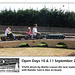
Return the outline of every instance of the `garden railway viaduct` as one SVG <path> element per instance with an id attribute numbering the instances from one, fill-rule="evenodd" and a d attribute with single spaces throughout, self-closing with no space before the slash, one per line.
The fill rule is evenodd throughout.
<path id="1" fill-rule="evenodd" d="M 71 39 L 39 39 L 37 40 L 22 40 L 18 41 L 20 40 L 14 41 L 1 41 L 0 43 L 0 47 L 3 48 L 7 48 L 20 47 L 18 46 L 22 43 L 26 43 L 31 47 L 32 46 L 36 46 L 40 43 L 43 42 L 47 44 L 49 48 L 50 47 L 57 47 L 55 46 L 59 43 L 63 43 L 67 45 L 67 48 L 75 48 L 75 40 Z"/>
<path id="2" fill-rule="evenodd" d="M 21 40 L 7 41 L 1 41 L 0 43 L 0 47 L 3 48 L 7 48 L 20 47 L 18 46 L 22 43 L 26 43 L 30 46 L 36 46 L 40 43 L 42 42 L 46 43 L 49 47 L 57 47 L 55 46 L 59 43 L 63 43 L 66 44 L 68 48 L 75 48 L 75 39 L 40 39 L 36 40 Z M 50 35 L 52 33 L 64 33 L 64 34 L 69 36 L 71 38 L 70 36 L 73 35 L 71 36 L 75 38 L 75 28 L 65 28 L 57 27 L 59 28 L 51 27 L 40 27 L 39 26 L 38 31 L 47 33 L 47 35 L 49 31 Z M 17 26 L 10 26 L 10 27 L 14 33 L 24 33 L 25 35 L 25 31 L 26 32 L 28 27 L 20 26 L 19 25 L 17 29 Z M 4 32 L 6 28 L 6 26 L 0 26 L 0 32 L 3 33 L 4 33 Z M 32 27 L 31 26 L 31 28 L 32 28 Z"/>

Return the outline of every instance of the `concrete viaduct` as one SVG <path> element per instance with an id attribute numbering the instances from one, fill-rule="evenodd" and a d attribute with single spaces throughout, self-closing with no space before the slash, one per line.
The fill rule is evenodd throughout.
<path id="1" fill-rule="evenodd" d="M 75 40 L 63 39 L 39 39 L 37 40 L 24 40 L 10 41 L 1 41 L 0 43 L 0 47 L 3 48 L 7 48 L 20 47 L 18 46 L 22 43 L 26 43 L 30 46 L 38 46 L 36 45 L 42 42 L 46 43 L 48 46 L 49 47 L 57 47 L 55 46 L 59 43 L 63 43 L 67 45 L 67 48 L 75 48 Z"/>

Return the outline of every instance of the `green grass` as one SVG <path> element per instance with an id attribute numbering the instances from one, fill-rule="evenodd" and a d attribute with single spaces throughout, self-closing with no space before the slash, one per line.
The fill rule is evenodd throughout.
<path id="1" fill-rule="evenodd" d="M 66 44 L 62 43 L 58 43 L 56 46 L 56 47 L 60 47 L 67 48 Z"/>
<path id="2" fill-rule="evenodd" d="M 46 43 L 41 43 L 37 44 L 37 46 L 46 47 L 48 47 Z"/>
<path id="3" fill-rule="evenodd" d="M 2 36 L 6 35 L 4 34 L 0 34 Z"/>
<path id="4" fill-rule="evenodd" d="M 64 45 L 56 45 L 56 47 L 67 47 Z"/>
<path id="5" fill-rule="evenodd" d="M 62 43 L 59 43 L 55 46 L 57 47 L 66 48 L 67 47 L 66 44 Z M 39 43 L 38 46 L 47 47 L 47 44 L 45 43 Z"/>
<path id="6" fill-rule="evenodd" d="M 18 33 L 15 34 L 15 33 L 12 35 L 23 35 L 21 34 L 16 34 Z M 6 34 L 0 34 L 0 36 L 4 36 Z"/>
<path id="7" fill-rule="evenodd" d="M 56 47 L 65 48 L 68 46 L 64 45 L 66 44 L 60 43 L 56 45 Z M 40 43 L 36 45 L 38 46 L 36 47 L 48 47 L 46 43 Z M 30 46 L 26 43 L 22 43 L 18 46 L 21 47 L 28 47 Z"/>
<path id="8" fill-rule="evenodd" d="M 23 35 L 21 34 L 13 34 L 16 35 Z"/>
<path id="9" fill-rule="evenodd" d="M 21 47 L 28 47 L 30 46 L 26 43 L 22 43 L 18 46 Z"/>
<path id="10" fill-rule="evenodd" d="M 43 46 L 47 45 L 44 43 L 39 43 L 38 45 Z"/>
<path id="11" fill-rule="evenodd" d="M 22 43 L 19 45 L 27 45 L 27 43 Z"/>
<path id="12" fill-rule="evenodd" d="M 43 43 L 39 43 L 38 45 L 37 43 L 37 48 L 38 46 L 41 47 L 47 47 L 47 44 Z M 22 43 L 18 46 L 21 47 L 28 47 L 30 46 L 26 43 Z"/>

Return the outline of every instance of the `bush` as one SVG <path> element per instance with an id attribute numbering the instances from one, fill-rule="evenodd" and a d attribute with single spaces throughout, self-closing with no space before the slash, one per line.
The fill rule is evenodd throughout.
<path id="1" fill-rule="evenodd" d="M 11 9 L 7 10 L 7 9 L 1 11 L 0 14 L 0 25 L 8 25 L 12 26 L 10 25 L 16 26 L 14 25 L 19 26 L 17 25 L 22 26 L 34 26 L 32 25 L 36 23 L 40 26 L 44 26 L 55 27 L 69 27 L 67 28 L 75 27 L 75 13 L 73 12 L 65 11 L 67 12 L 65 12 L 61 10 L 58 11 L 57 9 L 52 9 L 44 8 L 38 11 L 38 10 L 29 9 L 23 10 L 14 11 L 16 10 L 12 11 Z"/>

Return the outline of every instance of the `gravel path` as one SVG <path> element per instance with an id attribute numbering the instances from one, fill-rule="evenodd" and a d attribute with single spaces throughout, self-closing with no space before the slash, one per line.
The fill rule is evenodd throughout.
<path id="1" fill-rule="evenodd" d="M 46 48 L 40 47 L 31 47 L 27 48 L 29 47 L 26 47 L 22 48 L 0 48 L 0 56 L 75 56 L 75 49 L 70 49 L 56 48 L 48 48 L 44 47 Z"/>

